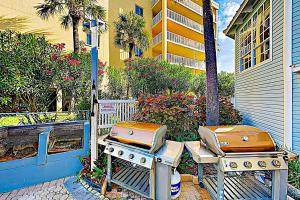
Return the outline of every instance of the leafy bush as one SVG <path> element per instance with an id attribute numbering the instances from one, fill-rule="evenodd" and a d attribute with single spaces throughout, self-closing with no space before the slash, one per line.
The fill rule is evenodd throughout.
<path id="1" fill-rule="evenodd" d="M 156 123 L 164 124 L 168 126 L 167 137 L 168 139 L 175 140 L 179 137 L 180 133 L 187 131 L 196 131 L 195 127 L 197 123 L 195 116 L 196 115 L 193 96 L 188 96 L 183 93 L 174 93 L 172 94 L 163 95 L 157 96 L 140 96 L 138 99 L 138 111 L 134 117 L 135 120 Z"/>
<path id="2" fill-rule="evenodd" d="M 140 121 L 145 121 L 154 123 L 158 123 L 167 125 L 168 129 L 167 136 L 168 139 L 179 141 L 192 140 L 199 140 L 198 136 L 197 129 L 199 125 L 205 125 L 206 117 L 205 118 L 206 109 L 206 105 L 205 96 L 202 96 L 195 100 L 194 96 L 190 96 L 180 92 L 178 93 L 171 93 L 163 95 L 153 96 L 152 95 L 148 96 L 143 95 L 138 98 L 138 102 L 137 106 L 139 111 L 135 114 L 134 119 Z M 242 117 L 239 113 L 228 100 L 224 97 L 220 97 L 220 121 L 221 125 L 231 125 L 238 124 L 242 121 Z"/>
<path id="3" fill-rule="evenodd" d="M 234 95 L 235 82 L 234 79 L 234 73 L 232 73 L 221 71 L 223 72 L 218 73 L 218 77 L 219 87 L 218 85 L 219 94 L 220 96 L 229 97 L 233 97 Z M 190 90 L 199 96 L 205 95 L 206 85 L 206 76 L 203 72 L 203 74 L 195 75 L 197 76 L 192 77 L 190 86 Z"/>
<path id="4" fill-rule="evenodd" d="M 226 97 L 221 96 L 219 97 L 220 107 L 220 125 L 231 125 L 240 124 L 242 121 L 242 117 L 239 112 L 239 111 L 235 109 L 233 105 Z M 206 97 L 204 96 L 200 96 L 196 101 L 196 106 L 197 110 L 199 113 L 200 121 L 200 125 L 205 125 L 206 119 Z"/>
<path id="5" fill-rule="evenodd" d="M 188 91 L 190 79 L 192 74 L 190 69 L 180 65 L 171 64 L 167 62 L 154 60 L 149 58 L 139 58 L 137 59 L 130 59 L 125 62 L 126 67 L 125 70 L 128 79 L 128 83 L 132 93 L 133 97 L 138 97 L 139 94 L 144 93 L 142 94 L 152 95 L 159 94 L 167 90 L 176 91 Z"/>
<path id="6" fill-rule="evenodd" d="M 126 79 L 124 70 L 119 68 L 109 66 L 107 72 L 108 78 L 107 89 L 103 95 L 104 98 L 111 99 L 122 99 L 126 98 L 126 92 L 127 80 Z"/>
<path id="7" fill-rule="evenodd" d="M 296 161 L 290 161 L 288 164 L 289 169 L 288 174 L 288 180 L 289 184 L 290 184 L 297 188 L 298 189 L 300 189 L 300 161 L 298 160 L 294 160 Z"/>

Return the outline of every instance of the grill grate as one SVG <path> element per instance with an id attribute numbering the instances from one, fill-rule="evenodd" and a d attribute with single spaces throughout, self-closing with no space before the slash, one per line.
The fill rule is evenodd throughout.
<path id="1" fill-rule="evenodd" d="M 112 176 L 112 182 L 134 192 L 143 196 L 147 198 L 150 198 L 150 186 L 149 182 L 150 178 L 150 171 L 146 169 L 141 171 L 140 167 L 136 168 L 131 166 L 125 165 L 121 168 L 121 169 Z"/>
<path id="2" fill-rule="evenodd" d="M 257 181 L 250 178 L 251 177 L 243 176 L 226 176 L 225 179 L 225 187 L 224 185 L 225 191 L 225 199 L 230 200 L 236 199 L 241 200 L 257 199 L 272 200 L 270 192 L 271 193 L 267 188 L 265 189 L 262 188 L 262 184 Z M 203 182 L 205 186 L 211 194 L 212 196 L 217 197 L 217 177 L 215 176 L 208 176 L 203 178 Z"/>

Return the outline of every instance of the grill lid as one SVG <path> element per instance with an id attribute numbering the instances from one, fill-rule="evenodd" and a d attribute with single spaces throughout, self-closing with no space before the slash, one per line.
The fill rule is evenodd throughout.
<path id="1" fill-rule="evenodd" d="M 276 146 L 272 138 L 269 133 L 258 128 L 249 126 L 236 125 L 238 126 L 217 126 L 199 127 L 198 131 L 202 140 L 207 146 L 211 150 L 215 153 L 220 155 L 224 155 L 225 153 L 234 152 L 261 152 L 274 151 Z"/>
<path id="2" fill-rule="evenodd" d="M 155 152 L 163 145 L 165 141 L 164 140 L 167 129 L 166 125 L 162 125 L 151 123 L 140 122 L 130 121 L 124 121 L 126 122 L 121 122 L 114 125 L 111 130 L 110 134 L 110 138 L 118 141 L 125 144 L 133 145 L 141 147 L 148 150 L 150 154 L 151 153 Z"/>

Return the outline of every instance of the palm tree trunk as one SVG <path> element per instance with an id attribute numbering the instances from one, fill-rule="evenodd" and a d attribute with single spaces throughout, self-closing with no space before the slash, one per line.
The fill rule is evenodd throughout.
<path id="1" fill-rule="evenodd" d="M 73 37 L 73 48 L 75 54 L 76 52 L 76 55 L 79 51 L 79 33 L 78 29 L 79 23 L 79 18 L 77 17 L 72 17 L 72 21 Z"/>
<path id="2" fill-rule="evenodd" d="M 211 126 L 215 125 L 219 125 L 219 103 L 218 86 L 217 69 L 215 41 L 213 23 L 213 17 L 211 5 L 211 0 L 203 0 L 204 26 L 204 36 L 205 46 L 206 68 L 206 125 Z"/>
<path id="3" fill-rule="evenodd" d="M 133 57 L 133 53 L 134 45 L 135 44 L 131 43 L 129 45 L 129 58 L 132 58 Z"/>

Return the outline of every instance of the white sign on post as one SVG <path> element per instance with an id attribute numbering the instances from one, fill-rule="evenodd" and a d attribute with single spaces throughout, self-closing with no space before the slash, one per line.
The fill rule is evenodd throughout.
<path id="1" fill-rule="evenodd" d="M 116 112 L 116 104 L 108 103 L 101 103 L 100 106 L 100 114 L 115 114 Z"/>

